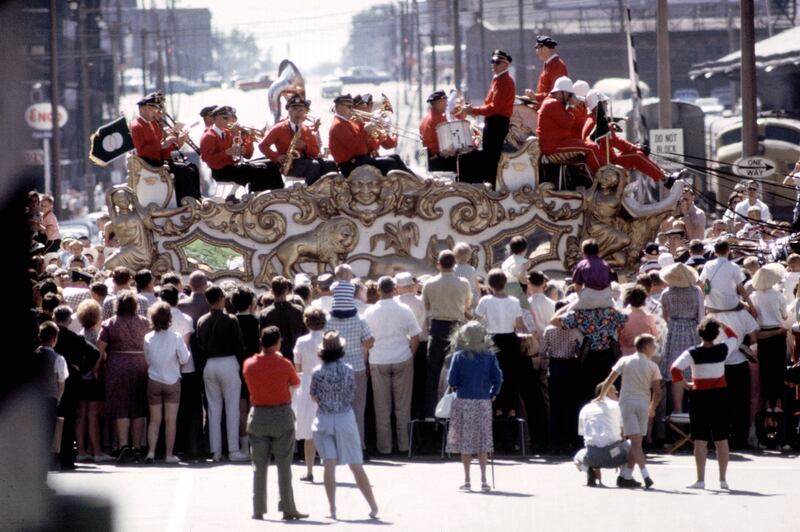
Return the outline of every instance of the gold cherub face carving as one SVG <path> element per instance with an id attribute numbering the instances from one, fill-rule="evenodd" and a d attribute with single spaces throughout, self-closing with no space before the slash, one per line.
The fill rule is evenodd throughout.
<path id="1" fill-rule="evenodd" d="M 380 180 L 368 175 L 353 175 L 348 181 L 348 185 L 351 193 L 356 202 L 362 205 L 370 205 L 376 203 L 380 197 L 381 189 L 381 184 Z"/>
<path id="2" fill-rule="evenodd" d="M 608 170 L 598 172 L 597 177 L 599 185 L 602 189 L 608 190 L 613 188 L 619 184 L 619 176 L 615 170 L 611 169 L 606 169 Z"/>

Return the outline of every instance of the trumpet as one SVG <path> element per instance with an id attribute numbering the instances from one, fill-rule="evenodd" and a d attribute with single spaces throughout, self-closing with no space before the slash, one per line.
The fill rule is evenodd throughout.
<path id="1" fill-rule="evenodd" d="M 235 123 L 229 125 L 227 129 L 232 130 L 238 129 L 238 135 L 245 137 L 250 137 L 255 141 L 260 143 L 264 138 L 266 134 L 267 128 L 258 129 L 253 127 L 249 127 L 240 125 Z"/>

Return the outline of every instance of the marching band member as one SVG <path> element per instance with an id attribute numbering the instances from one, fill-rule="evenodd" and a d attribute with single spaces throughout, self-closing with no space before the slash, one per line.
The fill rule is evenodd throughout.
<path id="1" fill-rule="evenodd" d="M 259 192 L 265 190 L 283 188 L 283 181 L 278 166 L 271 162 L 263 165 L 242 161 L 250 158 L 253 153 L 253 139 L 246 135 L 241 135 L 240 130 L 236 124 L 236 110 L 229 106 L 220 106 L 213 111 L 214 124 L 205 131 L 202 137 L 200 147 L 202 160 L 212 169 L 212 177 L 218 182 L 234 182 L 242 186 L 249 185 L 250 192 Z M 239 145 L 234 145 L 237 137 L 242 141 Z"/>
<path id="2" fill-rule="evenodd" d="M 451 155 L 447 156 L 441 154 L 437 134 L 437 125 L 447 121 L 445 114 L 447 103 L 447 96 L 444 91 L 439 90 L 430 94 L 426 101 L 430 106 L 429 111 L 420 123 L 419 129 L 423 144 L 427 149 L 428 171 L 447 171 L 456 172 L 456 157 Z"/>
<path id="3" fill-rule="evenodd" d="M 214 125 L 214 121 L 213 113 L 217 106 L 215 105 L 211 105 L 202 108 L 199 113 L 204 123 L 204 130 Z"/>
<path id="4" fill-rule="evenodd" d="M 584 126 L 589 116 L 589 112 L 585 102 L 585 98 L 590 89 L 589 84 L 583 80 L 576 80 L 573 85 L 573 92 L 577 101 L 572 107 L 572 111 L 575 118 L 573 125 L 572 134 L 573 138 L 585 138 L 583 131 Z"/>
<path id="5" fill-rule="evenodd" d="M 508 132 L 515 99 L 516 90 L 514 81 L 508 72 L 508 68 L 512 60 L 511 56 L 502 50 L 494 50 L 491 57 L 492 70 L 494 75 L 483 105 L 475 107 L 467 104 L 464 109 L 467 114 L 486 116 L 485 121 L 482 150 L 463 155 L 459 161 L 460 180 L 475 183 L 484 180 L 494 186 L 498 162 L 500 157 L 502 146 Z"/>
<path id="6" fill-rule="evenodd" d="M 172 152 L 179 150 L 186 140 L 187 133 L 178 134 L 173 133 L 165 138 L 163 129 L 159 121 L 163 97 L 160 93 L 152 93 L 137 102 L 139 115 L 130 126 L 131 136 L 137 155 L 151 165 L 159 167 L 166 163 L 174 177 L 176 201 L 180 205 L 181 200 L 185 197 L 201 198 L 198 167 L 189 162 L 172 160 Z"/>
<path id="7" fill-rule="evenodd" d="M 543 155 L 550 155 L 561 152 L 580 152 L 585 155 L 588 168 L 593 175 L 600 166 L 600 150 L 597 144 L 582 137 L 574 139 L 571 134 L 575 118 L 568 106 L 576 104 L 576 99 L 573 93 L 573 82 L 567 77 L 560 77 L 555 83 L 550 95 L 542 103 L 539 113 L 536 135 L 539 139 Z"/>
<path id="8" fill-rule="evenodd" d="M 350 94 L 339 95 L 334 99 L 335 109 L 335 115 L 329 131 L 329 146 L 330 152 L 340 171 L 345 176 L 349 176 L 353 169 L 364 164 L 368 164 L 377 167 L 384 175 L 391 170 L 398 169 L 412 173 L 397 156 L 388 156 L 370 157 L 371 147 L 374 141 L 361 125 L 352 122 L 353 99 Z"/>
<path id="9" fill-rule="evenodd" d="M 546 35 L 537 36 L 535 48 L 537 56 L 543 63 L 543 67 L 538 79 L 537 87 L 535 91 L 526 88 L 525 95 L 536 100 L 537 104 L 534 104 L 534 108 L 538 109 L 542 103 L 551 93 L 556 80 L 561 77 L 568 77 L 568 71 L 565 63 L 555 51 L 558 42 Z"/>
<path id="10" fill-rule="evenodd" d="M 377 157 L 379 153 L 379 148 L 389 149 L 393 149 L 397 147 L 398 139 L 397 135 L 386 134 L 385 132 L 380 132 L 378 136 L 370 139 L 370 154 Z M 354 103 L 354 109 L 360 111 L 373 114 L 374 106 L 373 96 L 369 92 L 362 95 L 357 95 L 353 97 Z M 355 121 L 362 127 L 366 125 L 363 120 L 358 117 L 354 117 Z"/>
<path id="11" fill-rule="evenodd" d="M 648 157 L 646 153 L 639 147 L 617 136 L 613 128 L 608 126 L 606 134 L 606 127 L 602 127 L 602 131 L 597 135 L 598 118 L 599 108 L 603 106 L 602 119 L 607 120 L 607 112 L 606 108 L 608 97 L 600 91 L 592 90 L 586 96 L 586 105 L 590 113 L 583 128 L 582 138 L 587 139 L 594 134 L 598 137 L 597 142 L 599 149 L 601 166 L 610 163 L 616 164 L 628 170 L 635 169 L 657 182 L 666 179 L 664 184 L 667 189 L 671 188 L 677 176 L 670 176 Z"/>
<path id="12" fill-rule="evenodd" d="M 299 95 L 293 95 L 287 102 L 285 107 L 289 114 L 288 118 L 274 125 L 259 145 L 260 151 L 273 162 L 283 168 L 287 160 L 290 145 L 295 137 L 299 133 L 293 147 L 297 156 L 291 163 L 287 175 L 304 178 L 307 185 L 311 185 L 327 172 L 337 172 L 336 164 L 332 161 L 326 161 L 320 157 L 320 142 L 318 136 L 319 121 L 311 127 L 304 125 L 310 106 L 310 102 Z"/>

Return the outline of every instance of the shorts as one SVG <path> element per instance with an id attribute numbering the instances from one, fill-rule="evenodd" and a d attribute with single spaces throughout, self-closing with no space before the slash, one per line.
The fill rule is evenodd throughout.
<path id="1" fill-rule="evenodd" d="M 148 404 L 153 405 L 164 403 L 174 404 L 180 402 L 180 396 L 181 386 L 180 379 L 173 384 L 165 384 L 148 378 L 147 385 L 147 396 Z"/>
<path id="2" fill-rule="evenodd" d="M 626 436 L 644 435 L 647 434 L 649 419 L 649 401 L 638 399 L 630 399 L 619 403 L 622 416 L 623 431 Z"/>
<path id="3" fill-rule="evenodd" d="M 691 435 L 694 440 L 709 441 L 719 441 L 728 439 L 729 433 L 729 425 L 727 397 L 726 388 L 717 388 L 708 390 L 692 390 L 690 394 L 690 402 L 689 406 Z"/>
<path id="4" fill-rule="evenodd" d="M 339 465 L 363 464 L 363 456 L 358 428 L 353 410 L 349 408 L 346 412 L 333 414 L 318 412 L 313 425 L 312 436 L 317 452 L 322 460 L 336 460 Z"/>
<path id="5" fill-rule="evenodd" d="M 593 468 L 617 468 L 627 463 L 627 459 L 630 449 L 630 441 L 624 440 L 604 447 L 600 447 L 589 445 L 579 451 L 575 456 L 575 461 L 580 465 Z"/>

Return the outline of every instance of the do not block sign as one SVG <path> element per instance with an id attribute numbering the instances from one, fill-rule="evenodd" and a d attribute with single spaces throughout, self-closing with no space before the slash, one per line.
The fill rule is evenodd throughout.
<path id="1" fill-rule="evenodd" d="M 757 156 L 743 157 L 736 160 L 733 165 L 733 172 L 742 177 L 757 178 L 769 177 L 775 173 L 776 163 L 773 161 L 764 157 Z"/>
<path id="2" fill-rule="evenodd" d="M 683 129 L 677 128 L 672 129 L 653 129 L 649 131 L 649 142 L 651 154 L 659 156 L 658 163 L 661 167 L 668 171 L 676 171 L 682 169 L 683 165 L 684 141 Z"/>

